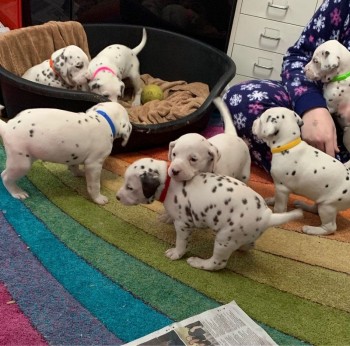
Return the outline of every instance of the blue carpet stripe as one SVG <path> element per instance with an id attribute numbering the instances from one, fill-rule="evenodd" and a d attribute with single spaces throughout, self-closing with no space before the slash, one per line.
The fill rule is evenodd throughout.
<path id="1" fill-rule="evenodd" d="M 115 345 L 122 344 L 120 340 L 113 334 L 97 319 L 78 303 L 46 270 L 30 251 L 7 222 L 2 213 L 0 213 L 0 281 L 4 282 L 12 296 L 25 315 L 30 317 L 31 323 L 50 344 L 71 345 L 86 345 L 91 344 Z M 65 333 L 56 333 L 60 329 Z"/>
<path id="2" fill-rule="evenodd" d="M 9 195 L 2 184 L 0 184 L 0 208 L 4 213 L 6 218 L 27 245 L 31 248 L 32 252 L 52 274 L 80 303 L 105 324 L 108 329 L 124 341 L 130 341 L 168 324 L 172 322 L 169 318 L 151 308 L 115 284 L 71 251 L 54 236 L 41 221 L 34 217 L 21 201 L 16 200 Z"/>

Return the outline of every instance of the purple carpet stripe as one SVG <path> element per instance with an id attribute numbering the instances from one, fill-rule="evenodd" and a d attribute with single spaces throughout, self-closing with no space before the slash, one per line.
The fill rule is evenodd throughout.
<path id="1" fill-rule="evenodd" d="M 5 219 L 2 213 L 0 213 L 0 280 L 6 284 L 8 290 L 20 308 L 46 340 L 49 344 L 72 345 L 118 345 L 122 342 L 113 334 L 97 319 L 93 316 L 72 297 L 39 262 L 28 249 Z M 62 333 L 56 333 L 59 329 Z"/>

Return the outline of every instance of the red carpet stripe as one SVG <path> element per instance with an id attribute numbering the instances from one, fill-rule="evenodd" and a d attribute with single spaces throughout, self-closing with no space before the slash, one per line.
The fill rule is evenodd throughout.
<path id="1" fill-rule="evenodd" d="M 4 284 L 0 282 L 0 344 L 3 345 L 21 346 L 26 345 L 33 345 L 40 346 L 47 345 L 46 341 L 42 337 L 33 327 L 27 317 L 22 312 L 7 290 Z"/>

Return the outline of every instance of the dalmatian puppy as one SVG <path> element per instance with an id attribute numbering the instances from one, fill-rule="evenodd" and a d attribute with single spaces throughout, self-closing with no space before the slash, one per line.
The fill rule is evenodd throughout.
<path id="1" fill-rule="evenodd" d="M 234 177 L 246 183 L 249 179 L 250 175 L 251 159 L 247 144 L 238 136 L 229 111 L 223 100 L 219 96 L 213 100 L 219 110 L 224 122 L 225 133 L 216 135 L 208 139 L 201 135 L 196 133 L 189 133 L 182 136 L 169 144 L 169 151 L 168 158 L 171 163 L 169 167 L 169 174 L 175 181 L 185 181 L 191 179 L 200 172 L 211 172 Z"/>
<path id="2" fill-rule="evenodd" d="M 279 225 L 302 217 L 302 211 L 298 209 L 283 213 L 273 213 L 266 204 L 262 197 L 242 182 L 234 178 L 212 173 L 200 173 L 194 176 L 191 180 L 180 182 L 170 179 L 167 173 L 167 162 L 148 158 L 143 158 L 134 162 L 126 169 L 123 185 L 116 194 L 116 198 L 124 205 L 134 205 L 151 203 L 155 200 L 162 201 L 167 212 L 174 221 L 176 233 L 176 246 L 167 250 L 165 254 L 169 259 L 174 260 L 180 259 L 187 252 L 189 238 L 193 228 L 212 228 L 216 233 L 213 255 L 208 259 L 193 257 L 188 258 L 187 262 L 193 267 L 206 270 L 218 270 L 225 267 L 229 258 L 234 251 L 239 249 L 248 250 L 252 243 L 269 227 Z"/>
<path id="3" fill-rule="evenodd" d="M 343 110 L 344 104 L 349 102 L 350 86 L 350 51 L 337 40 L 329 40 L 317 47 L 309 63 L 305 66 L 304 71 L 308 79 L 315 81 L 321 81 L 323 84 L 323 92 L 329 111 L 344 130 L 343 141 L 346 147 L 350 152 L 350 131 L 348 130 L 349 122 Z"/>
<path id="4" fill-rule="evenodd" d="M 121 137 L 123 147 L 127 144 L 131 131 L 131 126 L 127 112 L 120 104 L 113 102 L 98 103 L 84 113 L 76 113 L 58 109 L 41 108 L 24 110 L 15 117 L 7 122 L 0 120 L 0 134 L 2 138 L 7 156 L 5 169 L 1 175 L 4 185 L 13 198 L 22 199 L 28 198 L 28 193 L 20 188 L 15 182 L 25 176 L 34 161 L 39 159 L 45 161 L 66 164 L 74 175 L 85 175 L 89 194 L 94 202 L 102 205 L 107 203 L 108 199 L 100 193 L 100 177 L 103 163 L 105 159 L 111 152 L 114 139 Z M 79 168 L 80 163 L 84 165 L 85 170 L 84 174 Z"/>
<path id="5" fill-rule="evenodd" d="M 87 70 L 89 63 L 89 58 L 80 47 L 74 45 L 70 45 L 58 50 L 53 53 L 50 58 L 39 64 L 32 67 L 25 72 L 22 77 L 28 80 L 42 84 L 59 88 L 88 91 L 88 81 L 86 77 Z"/>
<path id="6" fill-rule="evenodd" d="M 253 133 L 270 147 L 272 152 L 271 173 L 275 186 L 274 209 L 277 213 L 286 211 L 289 194 L 292 193 L 306 197 L 315 202 L 312 206 L 297 201 L 296 206 L 319 214 L 321 221 L 321 226 L 303 226 L 303 233 L 315 235 L 326 235 L 334 233 L 337 229 L 336 222 L 336 216 L 338 211 L 344 210 L 350 207 L 350 173 L 348 166 L 301 140 L 299 127 L 303 125 L 302 119 L 295 113 L 287 108 L 276 107 L 266 110 L 253 124 Z"/>
<path id="7" fill-rule="evenodd" d="M 90 90 L 94 93 L 104 96 L 112 101 L 117 102 L 119 98 L 123 97 L 125 85 L 122 79 L 129 78 L 134 88 L 134 98 L 132 104 L 133 106 L 137 106 L 141 104 L 141 95 L 143 83 L 140 77 L 139 66 L 139 61 L 137 56 L 145 46 L 147 39 L 147 34 L 145 29 L 143 29 L 142 39 L 139 45 L 132 49 L 120 44 L 111 45 L 102 50 L 89 64 L 87 75 L 89 82 Z"/>

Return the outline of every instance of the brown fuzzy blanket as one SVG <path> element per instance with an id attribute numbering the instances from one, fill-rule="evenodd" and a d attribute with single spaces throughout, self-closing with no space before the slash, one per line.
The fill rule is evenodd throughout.
<path id="1" fill-rule="evenodd" d="M 49 58 L 54 51 L 69 45 L 77 45 L 89 56 L 88 44 L 86 34 L 83 27 L 79 22 L 73 21 L 61 22 L 51 21 L 44 24 L 22 28 L 10 31 L 0 35 L 0 65 L 7 70 L 19 76 L 20 76 L 31 67 L 40 63 Z"/>
<path id="2" fill-rule="evenodd" d="M 131 101 L 128 97 L 123 101 L 120 102 L 128 111 L 131 123 L 152 124 L 162 123 L 179 119 L 192 113 L 200 107 L 209 95 L 209 89 L 208 85 L 200 82 L 187 83 L 186 81 L 165 81 L 161 79 L 152 77 L 148 74 L 141 75 L 141 77 L 145 85 L 154 84 L 159 86 L 162 90 L 164 94 L 164 100 L 155 100 L 148 102 L 141 106 L 131 107 Z"/>

